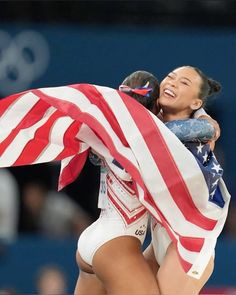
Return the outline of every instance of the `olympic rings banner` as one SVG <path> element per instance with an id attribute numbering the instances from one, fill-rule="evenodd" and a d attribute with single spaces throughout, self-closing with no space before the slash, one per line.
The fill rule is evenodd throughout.
<path id="1" fill-rule="evenodd" d="M 48 43 L 42 34 L 34 30 L 23 30 L 12 36 L 7 31 L 1 30 L 0 31 L 0 93 L 7 95 L 14 92 L 18 92 L 30 87 L 32 82 L 35 81 L 45 73 L 49 65 L 50 59 L 50 52 Z"/>

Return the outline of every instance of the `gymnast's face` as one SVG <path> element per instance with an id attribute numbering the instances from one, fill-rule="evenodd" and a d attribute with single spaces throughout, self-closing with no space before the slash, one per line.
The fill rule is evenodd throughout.
<path id="1" fill-rule="evenodd" d="M 200 91 L 201 81 L 202 83 L 200 75 L 191 67 L 185 66 L 176 69 L 169 73 L 163 80 L 160 85 L 160 96 L 158 101 L 164 113 L 166 112 L 169 113 L 178 114 L 183 118 L 188 116 L 195 110 L 201 107 L 202 102 L 198 95 Z"/>

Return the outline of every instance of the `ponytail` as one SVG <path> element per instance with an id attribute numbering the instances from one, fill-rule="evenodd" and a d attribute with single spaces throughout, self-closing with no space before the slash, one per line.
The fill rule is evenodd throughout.
<path id="1" fill-rule="evenodd" d="M 206 103 L 207 99 L 207 98 L 220 92 L 221 88 L 222 88 L 221 84 L 217 81 L 213 80 L 213 79 L 206 76 L 200 69 L 195 67 L 189 66 L 190 67 L 194 69 L 199 75 L 201 78 L 202 82 L 200 88 L 199 94 L 199 98 L 203 101 L 203 106 L 202 104 L 203 108 Z"/>
<path id="2" fill-rule="evenodd" d="M 222 88 L 220 83 L 216 81 L 211 78 L 208 78 L 209 91 L 208 96 L 210 96 L 215 94 L 221 91 L 221 87 Z"/>

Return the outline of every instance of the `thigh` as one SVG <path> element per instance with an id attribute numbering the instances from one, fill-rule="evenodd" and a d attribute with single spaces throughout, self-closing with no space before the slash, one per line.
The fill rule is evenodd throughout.
<path id="1" fill-rule="evenodd" d="M 74 293 L 74 295 L 86 295 L 90 294 L 97 295 L 107 295 L 107 293 L 102 283 L 97 277 L 95 274 L 87 273 L 81 270 L 77 281 Z"/>
<path id="2" fill-rule="evenodd" d="M 90 294 L 97 295 L 107 295 L 107 293 L 100 279 L 98 279 L 96 275 L 95 275 L 91 266 L 84 261 L 81 257 L 79 252 L 77 250 L 76 255 L 76 261 L 79 268 L 79 274 L 74 292 L 74 295 L 86 295 Z"/>
<path id="3" fill-rule="evenodd" d="M 163 261 L 157 274 L 157 279 L 160 290 L 162 295 L 170 295 L 174 294 L 189 295 L 197 295 L 205 284 L 211 275 L 213 271 L 214 265 L 214 261 L 212 257 L 200 279 L 196 279 L 187 275 L 182 268 L 178 256 L 175 245 L 172 242 L 168 249 L 166 255 Z"/>
<path id="4" fill-rule="evenodd" d="M 122 237 L 118 237 L 108 242 L 98 249 L 95 254 L 93 260 L 93 269 L 97 276 L 103 283 L 108 293 L 112 295 L 121 295 L 159 295 L 156 279 L 150 268 L 142 255 L 141 243 L 137 238 L 130 236 L 124 236 Z"/>
<path id="5" fill-rule="evenodd" d="M 144 257 L 152 271 L 155 275 L 156 275 L 158 271 L 160 266 L 159 265 L 157 262 L 154 252 L 152 243 L 151 242 L 148 246 L 143 252 Z"/>

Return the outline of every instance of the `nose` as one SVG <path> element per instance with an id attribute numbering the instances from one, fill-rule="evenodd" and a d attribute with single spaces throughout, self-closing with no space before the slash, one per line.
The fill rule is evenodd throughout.
<path id="1" fill-rule="evenodd" d="M 176 87 L 176 80 L 175 79 L 172 79 L 169 81 L 169 85 L 173 87 Z"/>

